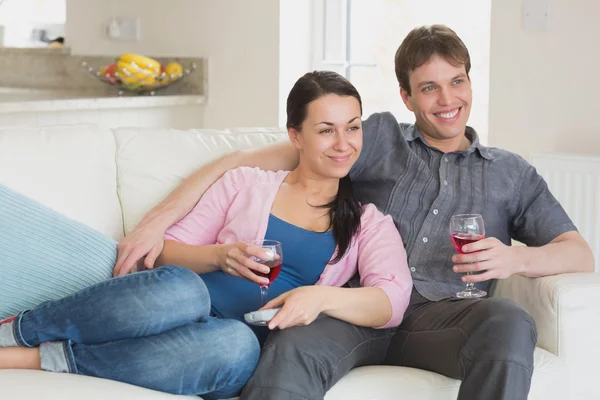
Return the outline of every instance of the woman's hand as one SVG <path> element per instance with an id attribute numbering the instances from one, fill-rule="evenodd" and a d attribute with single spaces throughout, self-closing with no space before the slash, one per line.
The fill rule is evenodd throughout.
<path id="1" fill-rule="evenodd" d="M 275 308 L 283 305 L 283 307 L 269 323 L 268 327 L 272 330 L 276 328 L 284 329 L 299 325 L 301 326 L 308 325 L 313 322 L 324 309 L 327 292 L 330 288 L 325 286 L 304 286 L 289 291 L 268 302 L 261 310 Z"/>
<path id="2" fill-rule="evenodd" d="M 233 276 L 244 278 L 258 284 L 269 284 L 269 279 L 263 276 L 256 275 L 258 273 L 267 274 L 271 270 L 267 266 L 254 261 L 249 257 L 255 257 L 259 259 L 266 259 L 268 258 L 263 249 L 241 241 L 239 242 L 223 245 L 219 248 L 217 257 L 219 268 L 224 272 Z"/>

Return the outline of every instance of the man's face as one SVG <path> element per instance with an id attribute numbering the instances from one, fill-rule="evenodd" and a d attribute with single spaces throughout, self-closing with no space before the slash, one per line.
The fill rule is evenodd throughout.
<path id="1" fill-rule="evenodd" d="M 409 77 L 411 92 L 410 97 L 405 90 L 401 89 L 401 96 L 407 108 L 415 114 L 416 123 L 423 135 L 435 140 L 443 140 L 456 138 L 464 135 L 466 126 L 470 113 L 472 98 L 472 93 L 470 81 L 463 65 L 456 66 L 437 55 L 433 55 L 430 60 L 410 73 Z"/>

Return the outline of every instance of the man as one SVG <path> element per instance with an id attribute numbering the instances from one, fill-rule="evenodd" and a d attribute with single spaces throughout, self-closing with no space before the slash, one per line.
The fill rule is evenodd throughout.
<path id="1" fill-rule="evenodd" d="M 415 114 L 416 125 L 398 124 L 390 113 L 374 114 L 363 123 L 364 146 L 362 154 L 350 173 L 358 200 L 376 204 L 379 209 L 393 217 L 405 243 L 415 288 L 403 322 L 396 332 L 356 327 L 331 318 L 321 318 L 310 325 L 272 333 L 264 347 L 260 364 L 241 396 L 246 399 L 322 399 L 326 391 L 352 368 L 361 365 L 384 363 L 425 369 L 462 380 L 458 399 L 526 399 L 531 381 L 536 334 L 535 323 L 529 314 L 513 302 L 501 298 L 457 299 L 454 295 L 470 281 L 489 293 L 493 281 L 517 274 L 532 277 L 593 270 L 593 257 L 590 249 L 534 168 L 517 155 L 481 145 L 475 130 L 466 126 L 471 107 L 470 59 L 465 45 L 451 29 L 440 25 L 417 27 L 403 41 L 395 56 L 396 72 L 404 104 Z M 264 169 L 293 169 L 298 157 L 287 143 L 262 149 L 229 155 L 201 169 L 151 212 L 121 244 L 115 275 L 129 272 L 137 260 L 147 254 L 146 265 L 151 266 L 162 247 L 162 232 L 186 214 L 215 179 L 227 170 L 240 165 L 258 166 Z M 486 238 L 463 248 L 464 254 L 458 255 L 451 247 L 448 224 L 452 214 L 477 213 L 485 217 Z M 530 246 L 510 247 L 511 237 Z M 326 337 L 336 338 L 328 344 Z"/>

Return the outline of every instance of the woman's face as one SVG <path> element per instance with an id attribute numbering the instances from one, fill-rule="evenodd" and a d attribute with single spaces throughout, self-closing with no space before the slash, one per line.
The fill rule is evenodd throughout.
<path id="1" fill-rule="evenodd" d="M 349 96 L 341 96 L 333 94 L 327 94 L 307 104 L 306 117 L 301 127 L 301 131 L 297 132 L 293 129 L 289 130 L 290 138 L 300 153 L 300 163 L 316 175 L 329 178 L 341 178 L 347 175 L 353 165 L 359 157 L 362 146 L 361 111 L 359 102 L 356 98 Z"/>

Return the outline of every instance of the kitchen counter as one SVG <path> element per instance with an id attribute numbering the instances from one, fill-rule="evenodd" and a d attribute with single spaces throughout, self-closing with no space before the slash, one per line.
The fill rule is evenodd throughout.
<path id="1" fill-rule="evenodd" d="M 118 96 L 116 92 L 112 96 L 105 93 L 87 91 L 43 89 L 0 88 L 0 113 L 40 112 L 47 111 L 101 110 L 112 109 L 145 108 L 198 105 L 204 104 L 206 98 L 202 95 L 163 95 L 157 94 L 153 96 L 146 95 L 138 96 L 128 95 Z"/>
<path id="2" fill-rule="evenodd" d="M 116 91 L 95 91 L 66 89 L 21 89 L 0 87 L 0 127 L 15 126 L 40 126 L 86 124 L 95 124 L 114 128 L 124 126 L 149 127 L 165 127 L 179 129 L 201 128 L 203 124 L 205 96 L 198 94 L 157 94 L 153 96 L 136 96 L 132 95 L 118 96 Z"/>
<path id="3" fill-rule="evenodd" d="M 96 56 L 88 55 L 72 55 L 69 49 L 22 49 L 0 48 L 0 127 L 13 126 L 45 126 L 61 124 L 96 124 L 111 127 L 130 126 L 145 127 L 165 127 L 179 129 L 202 128 L 205 110 L 207 77 L 207 59 L 195 57 L 153 57 L 163 65 L 176 61 L 191 72 L 176 83 L 156 91 L 155 96 L 125 92 L 119 97 L 118 87 L 106 85 L 90 74 L 89 67 L 97 68 L 114 63 L 115 55 Z"/>

